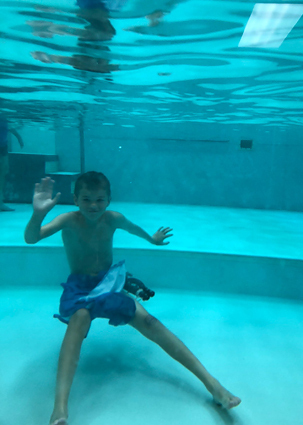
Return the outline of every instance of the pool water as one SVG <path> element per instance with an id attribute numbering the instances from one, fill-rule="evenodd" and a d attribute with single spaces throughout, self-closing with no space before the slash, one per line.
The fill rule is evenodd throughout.
<path id="1" fill-rule="evenodd" d="M 142 305 L 160 320 L 188 346 L 214 376 L 228 389 L 243 400 L 238 408 L 227 412 L 213 404 L 210 395 L 199 381 L 158 347 L 128 326 L 115 328 L 108 325 L 106 320 L 95 320 L 84 344 L 70 399 L 70 423 L 95 425 L 105 422 L 124 424 L 184 424 L 190 420 L 190 424 L 278 424 L 295 423 L 301 412 L 300 376 L 303 372 L 303 344 L 302 339 L 303 303 L 289 293 L 287 300 L 285 288 L 279 286 L 279 275 L 282 266 L 290 274 L 292 261 L 300 263 L 300 235 L 294 232 L 303 216 L 299 213 L 263 212 L 212 208 L 175 206 L 176 215 L 172 215 L 173 206 L 149 205 L 148 210 L 153 212 L 150 218 L 146 212 L 147 206 L 139 204 L 113 204 L 113 208 L 122 210 L 135 221 L 151 230 L 156 222 L 166 225 L 173 221 L 174 236 L 167 247 L 155 249 L 146 242 L 121 232 L 115 239 L 115 257 L 127 259 L 130 270 L 156 290 L 156 296 Z M 57 312 L 61 289 L 59 283 L 65 279 L 68 271 L 60 237 L 56 235 L 34 246 L 26 246 L 22 239 L 22 231 L 31 212 L 31 206 L 15 204 L 16 211 L 2 216 L 7 230 L 1 241 L 1 269 L 6 271 L 0 295 L 1 327 L 2 401 L 1 414 L 6 424 L 27 423 L 36 424 L 47 423 L 52 407 L 58 354 L 66 327 L 51 316 Z M 249 219 L 256 235 L 266 233 L 271 244 L 261 258 L 259 249 L 246 234 L 246 227 L 236 226 L 242 219 Z M 260 288 L 248 268 L 246 273 L 239 267 L 247 260 L 275 282 L 266 282 L 266 293 L 259 297 Z M 181 277 L 176 274 L 181 258 L 195 259 L 196 268 L 183 270 Z M 284 228 L 283 240 L 288 240 L 283 252 L 274 252 L 281 245 L 275 238 L 277 228 Z M 235 245 L 224 252 L 224 239 L 232 229 Z M 225 263 L 225 289 L 219 281 L 215 269 Z M 211 254 L 215 260 L 207 274 L 197 275 L 198 263 L 205 270 Z M 185 217 L 192 217 L 186 227 L 188 238 L 181 237 Z M 205 219 L 196 234 L 195 215 Z M 70 210 L 71 206 L 57 206 L 57 213 Z M 267 261 L 274 262 L 272 275 Z M 222 224 L 222 212 L 228 219 Z M 16 270 L 10 266 L 15 258 Z M 9 226 L 14 213 L 14 226 Z M 207 240 L 212 231 L 212 244 Z M 238 276 L 238 282 L 230 280 Z M 238 267 L 237 274 L 231 271 Z M 299 268 L 298 277 L 303 271 Z"/>
<path id="2" fill-rule="evenodd" d="M 59 352 L 66 326 L 51 317 L 58 312 L 61 286 L 70 273 L 59 233 L 32 246 L 25 243 L 23 233 L 32 212 L 32 191 L 34 184 L 47 175 L 55 180 L 55 190 L 62 192 L 60 204 L 47 215 L 46 222 L 61 213 L 77 209 L 71 204 L 75 179 L 83 172 L 94 170 L 103 172 L 111 181 L 113 202 L 109 208 L 120 212 L 152 235 L 160 226 L 172 226 L 174 235 L 168 246 L 160 247 L 118 230 L 114 239 L 114 262 L 125 259 L 127 270 L 156 292 L 156 296 L 143 305 L 185 343 L 219 381 L 243 401 L 237 408 L 226 411 L 214 404 L 210 395 L 199 381 L 158 347 L 128 326 L 113 328 L 104 320 L 95 320 L 84 343 L 70 398 L 68 425 L 302 425 L 303 329 L 303 276 L 302 115 L 303 100 L 302 66 L 303 5 L 299 1 L 256 4 L 250 1 L 198 0 L 78 0 L 45 0 L 39 4 L 30 0 L 0 2 L 0 120 L 8 124 L 9 134 L 0 134 L 1 155 L 8 151 L 9 173 L 5 178 L 4 202 L 16 210 L 0 213 L 0 362 L 1 368 L 0 425 L 47 425 L 52 411 Z"/>

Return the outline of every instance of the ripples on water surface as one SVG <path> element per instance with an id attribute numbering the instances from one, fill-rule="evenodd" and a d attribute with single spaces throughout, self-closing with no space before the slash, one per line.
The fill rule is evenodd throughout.
<path id="1" fill-rule="evenodd" d="M 190 122 L 262 124 L 278 126 L 302 125 L 302 77 L 303 21 L 301 17 L 279 48 L 261 47 L 237 47 L 254 6 L 254 2 L 244 1 L 161 0 L 157 1 L 121 0 L 107 0 L 107 5 L 114 10 L 107 12 L 104 8 L 90 9 L 77 7 L 74 1 L 54 0 L 39 2 L 18 1 L 0 2 L 1 24 L 1 44 L 0 48 L 1 74 L 0 90 L 1 108 L 9 117 L 20 122 L 27 120 L 47 122 L 57 116 L 64 119 L 65 126 L 72 126 L 80 110 L 88 107 L 93 111 L 95 118 L 119 120 L 126 126 L 134 121 L 149 122 Z"/>

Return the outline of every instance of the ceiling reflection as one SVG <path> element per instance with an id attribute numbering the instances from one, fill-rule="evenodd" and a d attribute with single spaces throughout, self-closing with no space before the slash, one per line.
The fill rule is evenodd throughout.
<path id="1" fill-rule="evenodd" d="M 28 1 L 0 2 L 0 14 L 6 17 L 1 27 L 0 64 L 0 109 L 9 117 L 22 121 L 48 122 L 63 114 L 65 126 L 75 126 L 75 116 L 85 108 L 99 113 L 105 110 L 107 115 L 130 126 L 134 119 L 145 122 L 197 122 L 255 124 L 284 127 L 303 124 L 302 109 L 303 88 L 302 83 L 302 47 L 303 25 L 300 2 L 291 2 L 296 8 L 287 9 L 292 15 L 275 15 L 270 2 L 261 2 L 271 7 L 265 24 L 264 14 L 256 13 L 255 3 L 247 1 L 207 1 L 195 0 L 181 1 L 157 0 L 150 2 L 135 0 L 91 0 L 65 1 L 49 0 L 43 5 Z M 244 41 L 245 30 L 251 37 L 257 33 L 259 42 Z M 261 33 L 269 27 L 271 44 L 267 44 Z M 280 6 L 285 2 L 275 2 Z"/>

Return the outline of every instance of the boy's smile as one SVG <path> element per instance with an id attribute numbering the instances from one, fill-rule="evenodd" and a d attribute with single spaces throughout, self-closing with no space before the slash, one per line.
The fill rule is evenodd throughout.
<path id="1" fill-rule="evenodd" d="M 100 188 L 98 189 L 90 190 L 84 185 L 81 189 L 78 197 L 74 196 L 75 203 L 79 208 L 80 212 L 84 215 L 85 218 L 91 221 L 94 221 L 101 217 L 102 214 L 104 213 L 110 202 L 108 195 L 105 189 Z"/>

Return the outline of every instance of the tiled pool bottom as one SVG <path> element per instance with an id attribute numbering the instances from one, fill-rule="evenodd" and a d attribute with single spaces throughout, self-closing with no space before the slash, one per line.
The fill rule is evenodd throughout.
<path id="1" fill-rule="evenodd" d="M 197 379 L 160 349 L 128 326 L 116 328 L 109 326 L 105 320 L 96 320 L 84 345 L 70 399 L 70 425 L 99 425 L 103 424 L 122 425 L 185 425 L 274 425 L 299 424 L 302 419 L 303 333 L 303 304 L 286 300 L 252 297 L 208 294 L 200 292 L 161 291 L 144 306 L 185 342 L 211 372 L 231 391 L 242 398 L 242 405 L 227 413 L 214 405 L 209 395 Z M 61 288 L 22 288 L 7 289 L 3 286 L 0 291 L 1 345 L 0 357 L 1 371 L 1 406 L 0 425 L 47 425 L 52 408 L 57 359 L 66 326 L 51 317 L 57 308 Z"/>
<path id="2" fill-rule="evenodd" d="M 116 259 L 127 258 L 127 268 L 157 292 L 156 297 L 144 305 L 187 344 L 211 372 L 231 391 L 244 400 L 240 406 L 228 413 L 214 406 L 209 395 L 196 378 L 130 327 L 113 328 L 104 321 L 95 321 L 84 345 L 70 400 L 70 425 L 163 425 L 277 425 L 300 424 L 302 414 L 303 338 L 303 304 L 290 299 L 303 299 L 302 277 L 303 271 L 303 213 L 242 210 L 202 207 L 131 204 L 113 204 L 112 208 L 118 210 L 151 233 L 163 224 L 174 227 L 174 237 L 167 247 L 154 247 L 143 240 L 119 231 L 114 240 Z M 66 279 L 68 269 L 59 233 L 33 246 L 25 246 L 23 232 L 32 210 L 31 205 L 16 205 L 16 212 L 0 214 L 0 333 L 1 390 L 0 425 L 47 425 L 52 408 L 58 354 L 66 326 L 51 317 L 57 310 L 60 293 L 59 283 Z M 48 217 L 70 210 L 71 206 L 58 206 Z M 278 298 L 257 298 L 257 294 Z"/>

